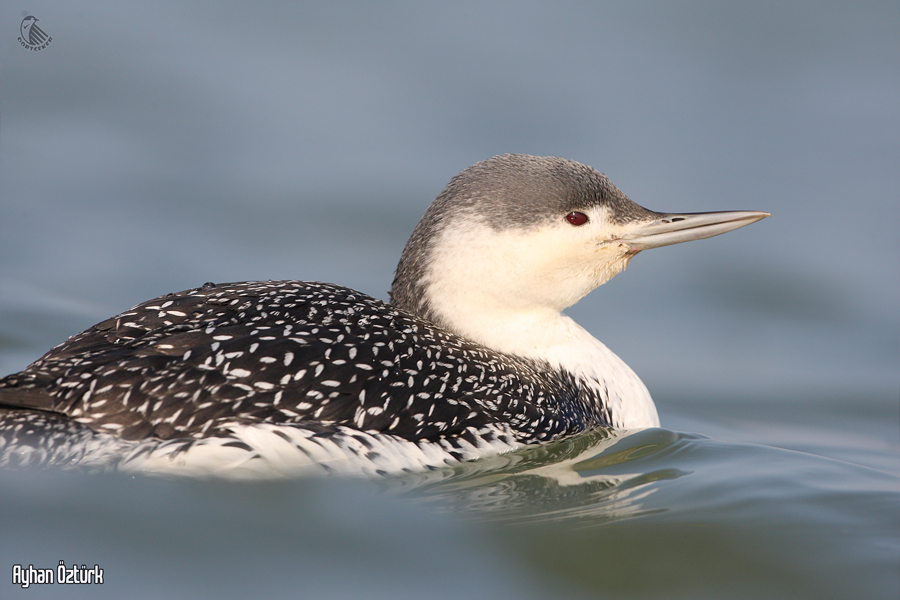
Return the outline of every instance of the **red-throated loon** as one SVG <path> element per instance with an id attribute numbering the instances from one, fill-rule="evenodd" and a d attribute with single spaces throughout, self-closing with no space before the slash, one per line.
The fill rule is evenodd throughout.
<path id="1" fill-rule="evenodd" d="M 555 439 L 598 427 L 641 428 L 659 426 L 657 411 L 644 384 L 624 362 L 561 311 L 616 275 L 641 250 L 714 236 L 760 220 L 768 213 L 748 211 L 675 214 L 652 212 L 632 202 L 602 174 L 580 163 L 558 158 L 503 154 L 469 167 L 452 179 L 415 228 L 399 261 L 388 304 L 344 287 L 319 283 L 280 281 L 211 284 L 150 300 L 68 339 L 23 371 L 0 380 L 0 465 L 52 465 L 97 469 L 262 476 L 314 471 L 381 473 L 427 468 Z"/>

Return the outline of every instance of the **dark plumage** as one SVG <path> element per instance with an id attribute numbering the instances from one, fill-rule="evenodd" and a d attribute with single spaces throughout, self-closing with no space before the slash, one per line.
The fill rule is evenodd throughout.
<path id="1" fill-rule="evenodd" d="M 57 423 L 60 414 L 77 420 L 82 438 L 91 431 L 110 433 L 126 441 L 228 438 L 235 423 L 260 421 L 306 428 L 316 423 L 323 436 L 338 426 L 385 433 L 411 442 L 432 442 L 460 438 L 475 446 L 485 443 L 481 437 L 511 445 L 544 441 L 606 424 L 601 398 L 578 386 L 573 377 L 530 360 L 498 353 L 443 330 L 411 314 L 350 289 L 323 283 L 277 281 L 212 285 L 152 299 L 66 340 L 22 372 L 0 380 L 0 406 L 48 411 L 48 415 L 34 413 L 35 419 Z M 23 411 L 0 411 L 0 433 L 10 445 L 11 428 L 2 423 L 21 423 Z M 11 464 L 34 461 L 5 453 L 2 462 Z"/>

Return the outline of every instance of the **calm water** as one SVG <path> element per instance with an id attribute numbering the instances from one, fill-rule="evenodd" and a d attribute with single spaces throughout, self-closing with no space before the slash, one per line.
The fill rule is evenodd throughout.
<path id="1" fill-rule="evenodd" d="M 765 209 L 774 217 L 723 237 L 641 254 L 624 273 L 567 312 L 635 367 L 657 401 L 664 429 L 609 435 L 601 432 L 437 472 L 379 481 L 297 480 L 253 484 L 53 473 L 0 473 L 0 566 L 8 575 L 15 563 L 55 569 L 60 560 L 105 569 L 103 586 L 42 586 L 26 590 L 0 580 L 0 597 L 265 597 L 682 598 L 897 598 L 900 593 L 900 243 L 900 6 L 893 2 L 791 4 L 667 2 L 622 6 L 592 2 L 399 4 L 377 9 L 353 3 L 296 4 L 226 2 L 197 8 L 159 1 L 136 7 L 113 2 L 40 7 L 9 2 L 0 5 L 0 376 L 20 369 L 68 336 L 150 297 L 212 281 L 283 278 L 333 281 L 385 299 L 395 262 L 414 223 L 450 177 L 471 163 L 501 152 L 560 155 L 596 166 L 638 203 L 662 211 Z M 40 52 L 26 51 L 17 41 L 21 20 L 32 12 L 53 42 Z"/>

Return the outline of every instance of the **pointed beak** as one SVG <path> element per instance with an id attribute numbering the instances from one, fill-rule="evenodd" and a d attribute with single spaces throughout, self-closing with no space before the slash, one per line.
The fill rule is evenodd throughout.
<path id="1" fill-rule="evenodd" d="M 619 240 L 628 244 L 634 253 L 648 249 L 711 237 L 737 229 L 768 217 L 770 213 L 754 211 L 728 211 L 720 212 L 674 214 L 656 213 L 656 219 L 649 222 L 636 223 L 635 229 L 621 236 Z"/>

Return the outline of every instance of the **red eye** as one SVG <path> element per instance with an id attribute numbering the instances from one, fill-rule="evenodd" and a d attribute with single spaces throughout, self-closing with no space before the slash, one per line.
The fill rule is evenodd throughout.
<path id="1" fill-rule="evenodd" d="M 588 217 L 584 213 L 578 212 L 572 212 L 566 215 L 566 219 L 571 225 L 576 226 L 580 226 L 586 224 L 588 221 Z"/>

